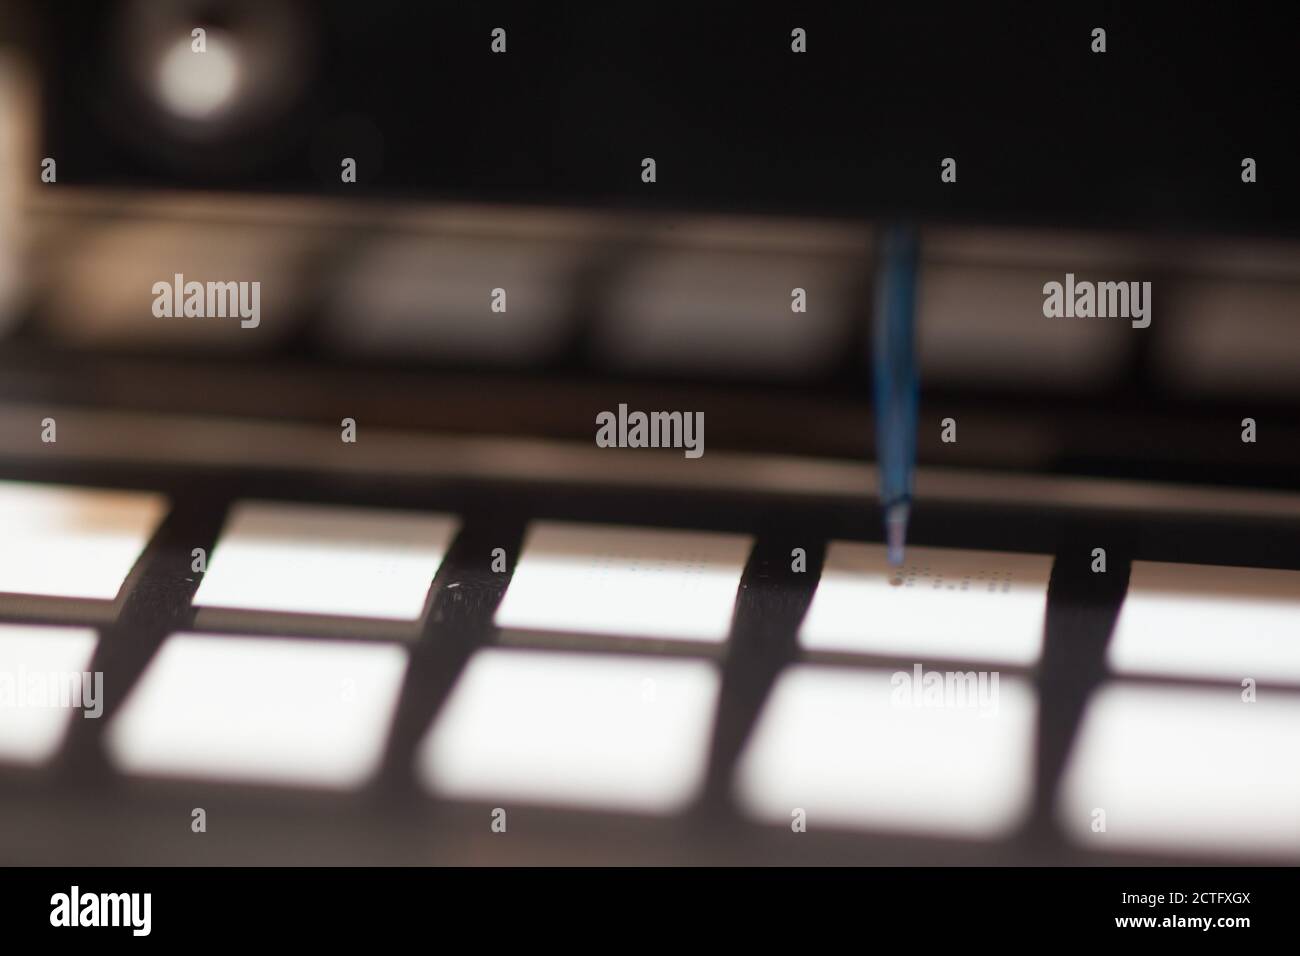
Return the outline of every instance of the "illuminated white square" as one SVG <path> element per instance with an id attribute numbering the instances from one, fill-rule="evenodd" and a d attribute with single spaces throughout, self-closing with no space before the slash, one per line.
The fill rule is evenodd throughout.
<path id="1" fill-rule="evenodd" d="M 0 625 L 0 761 L 36 766 L 52 757 L 62 742 L 72 718 L 92 714 L 102 707 L 102 679 L 97 685 L 89 669 L 98 637 L 93 629 L 14 625 Z"/>
<path id="2" fill-rule="evenodd" d="M 808 650 L 919 658 L 927 657 L 1019 665 L 1036 663 L 1041 650 L 1052 557 L 1045 555 L 916 547 L 907 548 L 905 565 L 899 570 L 888 566 L 883 545 L 837 541 L 830 543 L 822 576 L 800 632 L 800 643 Z"/>
<path id="3" fill-rule="evenodd" d="M 1254 703 L 1243 702 L 1240 688 L 1216 689 L 1109 684 L 1090 702 L 1063 780 L 1058 816 L 1062 826 L 1076 842 L 1087 848 L 1162 851 L 1175 854 L 1201 851 L 1234 855 L 1300 858 L 1300 760 L 1296 760 L 1300 731 L 1300 694 L 1262 693 Z M 1104 811 L 1105 832 L 1095 832 L 1096 810 Z"/>
<path id="4" fill-rule="evenodd" d="M 984 838 L 1005 834 L 1023 820 L 1032 794 L 1036 699 L 1028 683 L 1015 678 L 986 673 L 982 692 L 977 674 L 969 687 L 936 671 L 945 692 L 927 696 L 928 672 L 842 668 L 804 664 L 786 669 L 775 686 L 737 768 L 737 797 L 748 814 L 766 822 L 790 824 L 795 808 L 806 811 L 808 824 Z"/>
<path id="5" fill-rule="evenodd" d="M 530 525 L 518 566 L 496 615 L 496 625 L 507 628 L 723 643 L 728 636 L 739 584 L 753 541 L 748 536 L 644 528 L 541 522 Z"/>
<path id="6" fill-rule="evenodd" d="M 113 600 L 167 511 L 167 501 L 162 494 L 0 481 L 0 592 L 109 601 Z"/>
<path id="7" fill-rule="evenodd" d="M 707 661 L 636 656 L 488 649 L 475 654 L 420 749 L 419 771 L 427 787 L 440 795 L 465 799 L 508 800 L 653 813 L 670 813 L 690 801 L 700 789 L 706 764 L 719 680 L 715 666 Z"/>
<path id="8" fill-rule="evenodd" d="M 1109 650 L 1109 664 L 1116 672 L 1227 679 L 1237 683 L 1245 677 L 1300 682 L 1300 571 L 1134 561 L 1128 589 Z"/>
<path id="9" fill-rule="evenodd" d="M 454 517 L 440 514 L 271 502 L 242 502 L 235 505 L 210 559 L 208 569 L 194 597 L 196 606 L 411 621 L 420 617 L 432 582 L 459 524 Z"/>
<path id="10" fill-rule="evenodd" d="M 108 746 L 117 767 L 132 774 L 344 789 L 363 784 L 379 767 L 406 668 L 406 651 L 400 646 L 377 643 L 177 634 L 166 640 L 108 730 Z"/>

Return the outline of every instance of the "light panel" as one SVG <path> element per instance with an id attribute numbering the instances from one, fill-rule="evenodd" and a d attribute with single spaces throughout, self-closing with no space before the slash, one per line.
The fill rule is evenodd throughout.
<path id="1" fill-rule="evenodd" d="M 838 668 L 805 664 L 786 669 L 775 686 L 738 766 L 737 799 L 748 814 L 764 822 L 790 825 L 797 810 L 805 812 L 807 828 L 838 827 L 986 838 L 1004 835 L 1022 820 L 1032 793 L 1035 696 L 1026 681 L 1000 675 L 995 687 L 986 674 L 985 692 L 960 705 L 953 698 L 926 701 L 924 673 L 918 685 L 913 671 Z"/>
<path id="2" fill-rule="evenodd" d="M 939 659 L 983 661 L 993 664 L 1032 665 L 1041 653 L 1048 586 L 1053 558 L 1043 555 L 914 547 L 906 549 L 906 564 L 898 570 L 887 564 L 884 545 L 836 541 L 829 545 L 823 573 L 801 631 L 800 642 L 806 650 Z"/>
<path id="3" fill-rule="evenodd" d="M 108 730 L 109 753 L 117 767 L 130 774 L 342 789 L 360 786 L 375 772 L 381 759 L 406 668 L 404 648 L 380 643 L 178 634 L 166 640 Z"/>
<path id="4" fill-rule="evenodd" d="M 209 561 L 208 569 L 195 595 L 194 604 L 206 607 L 412 621 L 422 613 L 430 587 L 459 524 L 456 518 L 441 514 L 344 507 L 251 501 L 235 504 Z"/>
<path id="5" fill-rule="evenodd" d="M 665 814 L 681 808 L 697 793 L 703 777 L 719 683 L 716 667 L 705 661 L 635 655 L 583 654 L 487 648 L 475 654 L 420 749 L 419 770 L 425 786 L 443 796 L 506 804 L 510 801 Z"/>
<path id="6" fill-rule="evenodd" d="M 50 759 L 62 743 L 71 720 L 102 709 L 102 680 L 96 685 L 89 669 L 97 641 L 94 629 L 17 625 L 0 625 L 0 763 L 39 765 Z"/>
<path id="7" fill-rule="evenodd" d="M 1092 850 L 1143 850 L 1177 854 L 1207 852 L 1226 855 L 1300 858 L 1300 760 L 1296 760 L 1300 729 L 1300 694 L 1262 693 L 1253 704 L 1244 701 L 1239 688 L 1156 687 L 1117 683 L 1103 687 L 1090 702 L 1063 780 L 1057 817 L 1073 841 Z"/>
<path id="8" fill-rule="evenodd" d="M 537 522 L 530 527 L 517 568 L 495 618 L 498 627 L 722 643 L 728 635 L 740 580 L 753 541 L 747 536 L 687 531 L 546 522 Z"/>
<path id="9" fill-rule="evenodd" d="M 111 601 L 116 598 L 124 582 L 166 513 L 167 500 L 154 493 L 0 481 L 0 592 L 53 597 Z"/>

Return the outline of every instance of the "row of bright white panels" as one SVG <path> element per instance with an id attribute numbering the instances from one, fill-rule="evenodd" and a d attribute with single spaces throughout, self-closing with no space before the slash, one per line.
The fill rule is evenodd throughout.
<path id="1" fill-rule="evenodd" d="M 441 796 L 669 813 L 698 791 L 718 692 L 718 671 L 712 661 L 491 648 L 477 652 L 420 748 L 420 775 Z M 1036 695 L 1024 680 L 1002 674 L 995 695 L 978 708 L 900 703 L 896 673 L 803 664 L 782 674 L 741 760 L 735 784 L 739 804 L 755 819 L 786 822 L 801 809 L 812 824 L 991 838 L 1022 821 L 1031 789 Z M 407 661 L 401 644 L 179 634 L 169 638 L 109 728 L 110 755 L 122 770 L 136 774 L 343 788 L 362 785 L 378 767 Z M 1059 810 L 1063 826 L 1091 846 L 1300 854 L 1300 695 L 1268 689 L 1247 705 L 1235 686 L 1218 690 L 1111 684 L 1093 698 L 1069 764 Z M 1031 665 L 1040 651 L 1050 557 L 916 548 L 902 574 L 891 576 L 875 546 L 835 542 L 800 636 L 806 648 Z M 740 536 L 538 522 L 531 529 L 496 623 L 505 627 L 722 642 L 751 541 Z M 419 614 L 457 522 L 446 516 L 245 502 L 233 509 L 195 602 L 257 610 L 378 617 Z M 1222 678 L 1295 680 L 1300 611 L 1296 572 L 1137 563 L 1112 653 L 1115 669 Z M 155 496 L 0 484 L 0 517 L 14 532 L 0 553 L 0 590 L 104 599 L 114 597 L 166 508 Z M 24 704 L 17 677 L 85 670 L 96 639 L 93 630 L 0 628 L 0 676 L 11 674 L 10 707 L 0 709 L 0 759 L 39 764 L 57 749 L 70 719 L 65 711 Z"/>
<path id="2" fill-rule="evenodd" d="M 756 821 L 788 826 L 801 810 L 809 826 L 995 840 L 1024 821 L 1032 797 L 1037 696 L 1030 682 L 1004 674 L 981 703 L 927 702 L 918 694 L 900 693 L 899 671 L 797 663 L 782 672 L 739 762 L 732 789 L 743 812 Z M 519 803 L 667 815 L 680 810 L 697 795 L 703 780 L 720 681 L 717 663 L 708 660 L 633 654 L 559 652 L 492 647 L 476 651 L 418 748 L 417 771 L 424 788 L 437 796 L 507 807 Z M 394 643 L 186 634 L 170 636 L 107 729 L 108 754 L 119 771 L 137 776 L 346 790 L 364 785 L 379 769 L 406 668 L 406 646 Z M 1300 693 L 1263 693 L 1249 705 L 1231 690 L 1111 682 L 1091 699 L 1065 775 L 1056 815 L 1065 831 L 1084 847 L 1300 857 Z M 0 626 L 0 672 L 67 674 L 88 669 L 96 639 L 90 629 Z M 0 758 L 35 764 L 50 758 L 68 730 L 70 712 L 28 699 L 14 709 L 0 708 Z"/>
<path id="3" fill-rule="evenodd" d="M 805 650 L 1029 667 L 1040 657 L 1052 557 L 1047 555 L 912 547 L 902 571 L 889 568 L 880 545 L 833 541 L 799 637 Z M 460 523 L 452 515 L 249 500 L 233 506 L 193 600 L 198 607 L 417 623 L 425 608 L 432 583 Z M 722 644 L 728 639 L 740 578 L 754 542 L 745 535 L 540 521 L 530 525 L 512 579 L 494 618 L 499 628 Z M 1136 561 L 1108 655 L 1115 673 L 1300 684 L 1300 571 Z M 0 482 L 0 593 L 113 601 L 166 511 L 166 499 L 152 494 Z"/>

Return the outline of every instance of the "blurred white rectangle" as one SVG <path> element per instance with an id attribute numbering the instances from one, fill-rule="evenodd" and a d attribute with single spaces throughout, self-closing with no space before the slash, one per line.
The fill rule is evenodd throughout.
<path id="1" fill-rule="evenodd" d="M 417 620 L 423 610 L 431 584 L 459 525 L 458 519 L 443 514 L 277 502 L 246 501 L 234 504 L 193 601 L 197 606 L 405 621 Z"/>
<path id="2" fill-rule="evenodd" d="M 216 216 L 201 221 L 154 218 L 115 220 L 86 233 L 82 241 L 55 250 L 56 258 L 47 271 L 46 308 L 52 333 L 69 342 L 84 345 L 249 352 L 267 349 L 295 331 L 307 290 L 305 265 L 323 240 L 320 233 L 304 227 L 224 220 Z M 155 314 L 155 283 L 175 284 L 177 274 L 183 276 L 182 289 L 189 283 L 248 283 L 257 283 L 258 307 L 257 325 L 246 327 L 238 314 L 161 317 Z"/>
<path id="3" fill-rule="evenodd" d="M 488 237 L 471 235 L 390 236 L 369 245 L 332 280 L 336 286 L 328 299 L 327 325 L 330 337 L 342 348 L 375 354 L 510 364 L 540 361 L 563 345 L 566 323 L 574 308 L 576 274 L 581 264 L 581 245 L 571 242 L 549 242 L 541 238 Z"/>
<path id="4" fill-rule="evenodd" d="M 597 347 L 617 365 L 633 369 L 768 375 L 795 378 L 823 371 L 839 358 L 850 338 L 854 289 L 868 260 L 864 249 L 858 258 L 808 251 L 795 245 L 785 248 L 713 241 L 686 227 L 666 246 L 656 247 L 633 259 L 611 288 Z M 796 289 L 802 290 L 799 311 L 794 311 Z"/>
<path id="5" fill-rule="evenodd" d="M 86 707 L 89 696 L 91 704 L 102 709 L 102 679 L 97 686 L 89 670 L 97 641 L 97 633 L 92 629 L 0 624 L 0 763 L 38 765 L 50 759 L 62 743 L 72 719 L 94 714 L 95 706 Z"/>
<path id="6" fill-rule="evenodd" d="M 1048 318 L 1043 315 L 1044 283 L 1063 280 L 1066 272 L 1075 272 L 1078 281 L 1125 280 L 1141 278 L 1129 268 L 1102 275 L 1069 262 L 1029 269 L 1008 266 L 924 261 L 920 271 L 917 311 L 917 350 L 922 376 L 928 383 L 1027 386 L 1049 389 L 1100 389 L 1121 375 L 1134 330 L 1123 320 Z"/>
<path id="7" fill-rule="evenodd" d="M 1058 812 L 1059 822 L 1076 843 L 1091 850 L 1142 850 L 1176 854 L 1204 852 L 1242 857 L 1300 858 L 1300 760 L 1296 760 L 1300 730 L 1300 694 L 1261 693 L 1254 702 L 1244 702 L 1240 688 L 1211 689 L 1159 687 L 1114 683 L 1102 688 L 1088 704 L 1083 724 L 1065 773 Z"/>
<path id="8" fill-rule="evenodd" d="M 579 654 L 486 648 L 474 655 L 421 747 L 418 772 L 427 787 L 442 796 L 507 804 L 511 801 L 665 814 L 679 809 L 695 796 L 703 781 L 719 684 L 717 668 L 709 662 L 633 655 Z"/>
<path id="9" fill-rule="evenodd" d="M 1219 678 L 1238 682 L 1245 678 L 1300 682 L 1300 571 L 1134 561 L 1126 595 L 1109 650 L 1109 664 L 1116 672 L 1201 678 Z"/>
<path id="10" fill-rule="evenodd" d="M 401 646 L 373 643 L 179 634 L 168 637 L 111 725 L 106 742 L 115 766 L 130 774 L 345 789 L 361 785 L 378 770 L 406 668 L 407 655 Z"/>
<path id="11" fill-rule="evenodd" d="M 740 579 L 753 543 L 749 536 L 620 526 L 535 522 L 530 525 L 518 565 L 494 620 L 499 627 L 587 634 L 723 643 L 728 636 Z"/>
<path id="12" fill-rule="evenodd" d="M 1026 681 L 1002 676 L 994 686 L 987 674 L 985 706 L 962 706 L 954 699 L 928 700 L 923 687 L 913 687 L 914 672 L 842 668 L 803 664 L 786 669 L 777 682 L 738 766 L 737 796 L 746 812 L 762 821 L 790 825 L 796 810 L 804 810 L 808 827 L 835 826 L 981 838 L 1001 836 L 1018 825 L 1028 809 L 1033 783 L 1036 698 Z"/>
<path id="13" fill-rule="evenodd" d="M 1177 286 L 1176 334 L 1161 336 L 1155 357 L 1156 369 L 1164 380 L 1183 390 L 1213 393 L 1295 395 L 1300 389 L 1300 337 L 1295 330 L 1300 310 L 1300 282 L 1261 278 L 1250 279 L 1186 277 Z"/>
<path id="14" fill-rule="evenodd" d="M 114 601 L 126 578 L 165 515 L 168 505 L 166 498 L 154 493 L 0 481 L 0 592 L 109 601 Z"/>
<path id="15" fill-rule="evenodd" d="M 1034 554 L 909 547 L 901 569 L 888 565 L 884 545 L 835 541 L 829 546 L 822 576 L 800 633 L 800 644 L 807 650 L 904 657 L 910 659 L 938 658 L 1018 665 L 1035 664 L 1041 651 L 1052 556 Z"/>

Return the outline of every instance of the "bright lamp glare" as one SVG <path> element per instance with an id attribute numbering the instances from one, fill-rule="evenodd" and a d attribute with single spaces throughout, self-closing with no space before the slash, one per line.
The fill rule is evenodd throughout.
<path id="1" fill-rule="evenodd" d="M 209 120 L 231 104 L 239 89 L 242 71 L 236 45 L 227 41 L 223 35 L 209 32 L 203 52 L 194 51 L 190 36 L 179 37 L 167 50 L 158 63 L 156 79 L 158 97 L 170 112 L 190 120 Z"/>

